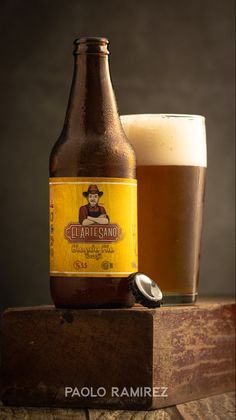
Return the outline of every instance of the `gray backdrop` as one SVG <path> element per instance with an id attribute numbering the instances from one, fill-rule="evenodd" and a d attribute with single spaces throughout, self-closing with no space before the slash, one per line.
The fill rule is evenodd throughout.
<path id="1" fill-rule="evenodd" d="M 1 87 L 1 226 L 1 308 L 8 306 L 39 304 L 50 302 L 48 275 L 48 184 L 48 154 L 62 127 L 68 98 L 73 68 L 72 53 L 72 41 L 79 36 L 107 36 L 110 40 L 112 78 L 120 113 L 185 113 L 202 114 L 206 116 L 208 139 L 208 169 L 200 286 L 201 294 L 216 295 L 229 295 L 233 293 L 234 243 L 233 215 L 234 121 L 233 105 L 234 55 L 234 0 L 129 0 L 125 1 L 47 0 L 1 0 L 1 75 L 0 79 Z"/>

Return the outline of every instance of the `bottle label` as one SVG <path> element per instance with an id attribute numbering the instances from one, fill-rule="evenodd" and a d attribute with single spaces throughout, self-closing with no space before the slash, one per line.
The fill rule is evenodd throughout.
<path id="1" fill-rule="evenodd" d="M 137 183 L 136 179 L 116 178 L 87 178 L 83 177 L 75 178 L 68 177 L 64 178 L 49 178 L 50 192 L 50 276 L 89 277 L 125 277 L 131 273 L 138 270 L 137 261 Z"/>

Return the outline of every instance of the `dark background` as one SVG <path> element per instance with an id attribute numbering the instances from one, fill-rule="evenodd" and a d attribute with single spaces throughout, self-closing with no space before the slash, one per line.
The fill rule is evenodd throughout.
<path id="1" fill-rule="evenodd" d="M 120 113 L 188 113 L 206 115 L 208 142 L 208 169 L 200 283 L 200 294 L 217 295 L 233 295 L 234 247 L 234 94 L 234 0 L 167 0 L 113 1 L 59 0 L 51 1 L 9 0 L 0 2 L 1 84 L 1 138 L 1 289 L 0 307 L 38 304 L 50 302 L 48 274 L 48 160 L 50 150 L 60 132 L 63 123 L 73 70 L 72 51 L 72 41 L 78 36 L 107 36 L 110 40 L 110 51 L 111 73 Z"/>

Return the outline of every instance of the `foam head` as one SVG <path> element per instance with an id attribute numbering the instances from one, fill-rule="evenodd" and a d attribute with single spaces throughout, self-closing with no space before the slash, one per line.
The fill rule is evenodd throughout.
<path id="1" fill-rule="evenodd" d="M 137 162 L 138 166 L 149 165 L 174 165 L 197 166 L 207 167 L 207 161 L 206 142 L 205 121 L 204 117 L 195 115 L 151 114 L 141 114 L 137 115 L 131 115 L 121 116 L 121 121 L 126 134 L 129 140 L 133 146 L 136 154 Z"/>

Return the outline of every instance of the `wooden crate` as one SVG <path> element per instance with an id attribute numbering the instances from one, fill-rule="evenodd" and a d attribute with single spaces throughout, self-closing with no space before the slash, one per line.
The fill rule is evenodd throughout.
<path id="1" fill-rule="evenodd" d="M 143 410 L 170 406 L 234 389 L 234 329 L 235 302 L 227 300 L 210 301 L 200 301 L 193 306 L 183 306 L 163 307 L 159 309 L 147 309 L 137 305 L 131 309 L 56 310 L 53 306 L 9 309 L 3 314 L 1 328 L 1 355 L 2 359 L 1 372 L 1 399 L 5 405 L 92 408 L 131 409 Z"/>

